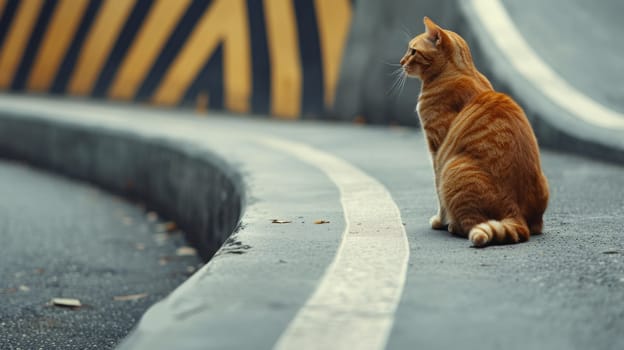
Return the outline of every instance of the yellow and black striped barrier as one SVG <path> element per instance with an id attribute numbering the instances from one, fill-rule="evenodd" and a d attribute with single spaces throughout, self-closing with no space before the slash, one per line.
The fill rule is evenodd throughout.
<path id="1" fill-rule="evenodd" d="M 72 95 L 137 101 L 169 106 L 188 105 L 203 109 L 224 109 L 236 112 L 251 112 L 287 118 L 322 115 L 333 104 L 343 49 L 347 41 L 354 0 L 0 0 L 0 90 Z"/>

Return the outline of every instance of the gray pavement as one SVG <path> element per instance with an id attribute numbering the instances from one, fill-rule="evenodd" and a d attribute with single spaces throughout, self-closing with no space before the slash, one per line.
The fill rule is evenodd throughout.
<path id="1" fill-rule="evenodd" d="M 616 349 L 624 348 L 624 251 L 624 168 L 565 154 L 543 151 L 543 164 L 551 186 L 551 201 L 545 217 L 545 233 L 522 245 L 492 247 L 482 250 L 471 248 L 466 240 L 456 238 L 446 233 L 429 229 L 427 220 L 436 210 L 429 160 L 422 134 L 406 129 L 395 130 L 320 126 L 294 127 L 264 127 L 260 124 L 253 129 L 305 142 L 347 160 L 382 182 L 388 189 L 399 206 L 407 231 L 411 253 L 406 285 L 387 349 L 447 349 L 460 346 L 465 349 Z"/>
<path id="2" fill-rule="evenodd" d="M 244 176 L 246 204 L 241 227 L 205 267 L 145 314 L 139 326 L 123 344 L 123 349 L 267 349 L 273 346 L 314 291 L 337 251 L 345 225 L 337 186 L 320 170 L 322 165 L 269 146 L 262 140 L 275 139 L 305 145 L 348 162 L 385 186 L 400 209 L 411 251 L 405 286 L 392 323 L 387 349 L 443 349 L 459 346 L 468 349 L 621 349 L 624 345 L 624 244 L 622 229 L 624 209 L 624 167 L 543 150 L 543 164 L 551 185 L 551 202 L 545 218 L 545 233 L 524 244 L 473 249 L 467 241 L 429 228 L 427 222 L 435 209 L 431 169 L 422 134 L 411 129 L 366 127 L 308 122 L 292 124 L 212 114 L 208 119 L 188 113 L 72 102 L 70 112 L 68 102 L 29 98 L 0 101 L 6 110 L 28 101 L 26 109 L 59 125 L 55 132 L 61 133 L 66 124 L 88 129 L 124 130 L 146 140 L 157 139 L 171 147 L 197 154 L 207 150 Z M 273 219 L 293 221 L 286 224 L 272 224 Z M 323 225 L 313 224 L 319 218 L 331 222 Z"/>
<path id="3" fill-rule="evenodd" d="M 147 218 L 143 207 L 126 201 L 85 183 L 75 182 L 13 161 L 0 161 L 0 349 L 111 349 L 129 332 L 149 306 L 169 293 L 190 275 L 190 268 L 197 268 L 200 260 L 195 256 L 176 256 L 176 248 L 185 244 L 181 234 L 157 233 L 162 230 L 162 223 Z M 74 310 L 50 305 L 51 298 L 78 298 L 84 306 Z M 133 300 L 115 301 L 114 297 L 133 295 L 146 293 L 145 297 Z"/>

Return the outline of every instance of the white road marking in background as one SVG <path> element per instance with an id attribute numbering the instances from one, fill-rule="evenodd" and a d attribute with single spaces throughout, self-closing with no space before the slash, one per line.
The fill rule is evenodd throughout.
<path id="1" fill-rule="evenodd" d="M 300 143 L 264 137 L 260 142 L 273 148 L 292 155 L 320 169 L 335 183 L 339 190 L 346 224 L 341 243 L 333 261 L 326 271 L 315 291 L 288 326 L 276 344 L 275 349 L 286 350 L 325 349 L 341 349 L 378 350 L 384 348 L 394 321 L 394 314 L 401 297 L 404 286 L 409 256 L 409 246 L 399 210 L 386 188 L 376 180 L 347 162 L 329 154 Z"/>
<path id="2" fill-rule="evenodd" d="M 476 11 L 478 17 L 496 44 L 515 68 L 519 72 L 540 91 L 558 105 L 580 119 L 597 126 L 615 129 L 624 129 L 624 114 L 615 111 L 595 101 L 573 87 L 550 68 L 530 47 L 516 28 L 504 7 L 499 0 L 472 0 L 473 7 Z"/>

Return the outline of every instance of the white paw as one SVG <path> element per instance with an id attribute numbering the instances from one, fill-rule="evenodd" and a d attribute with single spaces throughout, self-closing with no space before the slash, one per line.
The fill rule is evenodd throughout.
<path id="1" fill-rule="evenodd" d="M 444 224 L 441 219 L 439 215 L 435 215 L 431 217 L 429 222 L 432 228 L 437 230 L 439 229 L 443 229 L 445 225 Z"/>

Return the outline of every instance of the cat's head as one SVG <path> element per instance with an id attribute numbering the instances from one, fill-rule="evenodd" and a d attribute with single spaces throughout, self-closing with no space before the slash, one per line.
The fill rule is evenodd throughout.
<path id="1" fill-rule="evenodd" d="M 451 31 L 443 29 L 427 17 L 423 17 L 426 31 L 410 40 L 407 51 L 404 55 L 400 62 L 406 74 L 411 77 L 427 80 L 438 76 L 443 72 L 452 70 L 475 69 L 468 45 L 459 35 Z"/>

